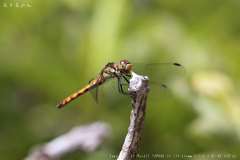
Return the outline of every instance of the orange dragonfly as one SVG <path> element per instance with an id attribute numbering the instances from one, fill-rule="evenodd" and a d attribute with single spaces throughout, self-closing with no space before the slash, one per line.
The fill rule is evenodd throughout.
<path id="1" fill-rule="evenodd" d="M 185 71 L 184 67 L 177 63 L 154 63 L 150 64 L 140 63 L 131 63 L 127 60 L 123 60 L 119 63 L 109 62 L 94 79 L 91 80 L 88 85 L 66 98 L 57 105 L 57 108 L 60 108 L 75 99 L 79 96 L 89 91 L 94 99 L 98 104 L 98 89 L 100 85 L 105 84 L 102 86 L 103 96 L 111 102 L 118 103 L 127 102 L 131 99 L 131 95 L 128 91 L 128 86 L 130 77 L 130 72 L 131 70 L 140 75 L 147 75 L 149 78 L 149 85 L 150 91 L 148 97 L 148 101 L 153 102 L 159 102 L 170 99 L 172 95 L 171 92 L 166 85 L 162 84 L 179 78 L 185 75 Z"/>

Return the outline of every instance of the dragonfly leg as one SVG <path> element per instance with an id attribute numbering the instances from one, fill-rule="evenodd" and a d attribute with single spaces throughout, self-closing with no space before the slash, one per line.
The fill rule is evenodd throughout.
<path id="1" fill-rule="evenodd" d="M 129 81 L 128 81 L 126 77 L 123 76 L 125 75 L 122 75 L 122 76 L 118 78 L 118 85 L 119 93 L 120 93 L 127 96 L 132 96 L 132 95 L 123 91 L 122 85 L 129 85 Z M 128 84 L 123 84 L 122 81 L 121 77 L 124 77 L 124 78 L 127 82 Z"/>
<path id="2" fill-rule="evenodd" d="M 124 85 L 129 85 L 130 82 L 129 81 L 125 76 L 121 76 L 127 81 L 128 84 L 121 84 Z"/>

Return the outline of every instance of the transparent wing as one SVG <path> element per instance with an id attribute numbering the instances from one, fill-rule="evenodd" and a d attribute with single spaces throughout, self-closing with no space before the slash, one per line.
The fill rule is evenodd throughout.
<path id="1" fill-rule="evenodd" d="M 99 83 L 97 83 L 99 80 L 100 76 L 99 75 L 97 79 L 96 80 L 98 80 L 94 83 L 96 83 L 96 86 L 89 90 L 90 93 L 94 100 L 98 103 L 98 93 Z M 95 80 L 96 79 L 94 78 L 90 80 L 89 83 L 90 85 L 90 82 Z"/>
<path id="2" fill-rule="evenodd" d="M 147 103 L 155 103 L 165 101 L 171 99 L 172 95 L 172 94 L 169 88 L 166 86 L 162 84 L 149 81 L 149 91 L 148 96 Z"/>
<path id="3" fill-rule="evenodd" d="M 118 104 L 131 104 L 131 100 L 132 98 L 128 96 L 124 95 L 119 92 L 118 85 L 118 78 L 112 78 L 108 80 L 102 85 L 101 90 L 104 97 L 104 98 L 113 103 Z M 122 85 L 123 91 L 127 93 L 129 93 L 128 91 L 129 85 Z M 124 78 L 122 78 L 122 83 L 127 84 L 128 84 Z M 128 79 L 130 79 L 130 77 L 125 77 Z"/>
<path id="4" fill-rule="evenodd" d="M 131 102 L 132 98 L 123 94 L 119 93 L 118 84 L 118 79 L 116 78 L 112 78 L 114 79 L 110 79 L 102 85 L 102 88 L 101 88 L 103 96 L 109 101 L 113 103 L 121 104 L 122 105 L 127 104 L 131 104 Z M 168 87 L 165 86 L 165 85 L 154 82 L 149 81 L 149 88 L 150 90 L 148 94 L 148 98 L 147 103 L 155 103 L 165 101 L 171 98 L 172 96 L 171 92 Z M 129 85 L 122 85 L 123 89 L 124 92 L 129 93 L 128 91 Z M 126 80 L 123 77 L 121 82 L 127 84 Z M 125 77 L 128 79 L 130 79 L 130 77 Z"/>
<path id="5" fill-rule="evenodd" d="M 172 81 L 182 77 L 185 75 L 186 71 L 184 67 L 177 63 L 154 63 L 150 64 L 138 63 L 132 63 L 132 67 L 131 71 L 132 71 L 140 75 L 147 76 L 149 77 L 149 81 L 151 81 L 159 83 L 164 83 Z"/>

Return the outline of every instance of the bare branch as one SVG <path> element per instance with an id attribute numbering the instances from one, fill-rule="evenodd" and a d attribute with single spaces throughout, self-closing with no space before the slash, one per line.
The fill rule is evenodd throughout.
<path id="1" fill-rule="evenodd" d="M 130 120 L 131 120 L 127 135 L 121 151 L 117 160 L 131 160 L 135 158 L 138 150 L 139 144 L 138 146 L 144 127 L 144 123 L 146 112 L 146 108 L 147 96 L 149 91 L 148 82 L 148 77 L 146 76 L 140 76 L 136 74 L 132 72 L 131 71 L 132 77 L 130 80 L 129 88 L 129 92 L 133 95 L 132 106 L 133 108 L 131 112 Z"/>
<path id="2" fill-rule="evenodd" d="M 95 150 L 103 141 L 110 133 L 110 127 L 107 125 L 103 123 L 99 122 L 95 122 L 95 123 L 89 125 L 76 127 L 67 133 L 56 138 L 50 142 L 40 146 L 34 147 L 30 154 L 24 159 L 27 160 L 57 160 L 64 155 L 70 152 L 77 151 L 75 150 L 86 152 L 90 152 Z"/>

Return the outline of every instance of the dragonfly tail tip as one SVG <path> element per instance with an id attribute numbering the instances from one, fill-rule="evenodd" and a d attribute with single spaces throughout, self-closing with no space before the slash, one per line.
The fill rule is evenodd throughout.
<path id="1" fill-rule="evenodd" d="M 59 104 L 55 107 L 59 109 L 63 107 L 63 105 L 61 104 Z"/>

